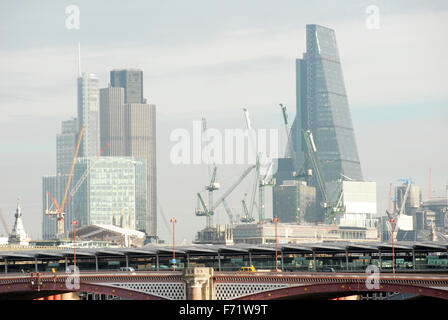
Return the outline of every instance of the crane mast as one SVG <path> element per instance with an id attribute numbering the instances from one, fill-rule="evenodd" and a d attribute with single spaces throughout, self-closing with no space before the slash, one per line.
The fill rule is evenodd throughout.
<path id="1" fill-rule="evenodd" d="M 52 202 L 55 207 L 56 211 L 51 211 L 47 210 L 45 214 L 51 215 L 55 215 L 57 218 L 57 238 L 64 236 L 64 214 L 65 216 L 64 210 L 66 206 L 67 202 L 67 197 L 76 162 L 77 155 L 78 155 L 83 134 L 85 127 L 84 125 L 80 131 L 71 167 L 70 171 L 66 185 L 64 195 L 60 207 L 55 200 L 51 196 L 47 191 L 48 196 L 49 195 Z"/>

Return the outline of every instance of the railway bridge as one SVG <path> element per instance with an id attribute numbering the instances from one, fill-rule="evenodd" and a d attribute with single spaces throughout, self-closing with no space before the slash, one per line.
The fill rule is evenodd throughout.
<path id="1" fill-rule="evenodd" d="M 174 252 L 170 246 L 150 245 L 138 248 L 77 248 L 76 252 L 69 248 L 26 248 L 10 250 L 0 250 L 0 299 L 29 299 L 71 292 L 101 294 L 130 299 L 157 300 L 246 300 L 318 298 L 325 299 L 367 293 L 392 292 L 448 299 L 448 242 L 398 242 L 393 249 L 389 243 L 339 243 L 280 244 L 277 249 L 272 245 L 255 245 L 213 246 L 201 245 L 179 246 L 175 252 L 175 269 L 173 264 Z M 255 266 L 256 272 L 241 272 L 241 266 Z M 73 265 L 77 266 L 78 273 L 69 273 Z"/>
<path id="2" fill-rule="evenodd" d="M 91 272 L 76 274 L 57 273 L 29 274 L 12 274 L 0 276 L 0 299 L 31 299 L 70 292 L 81 292 L 110 295 L 126 299 L 151 300 L 260 300 L 283 299 L 326 299 L 345 296 L 355 295 L 366 292 L 395 292 L 412 294 L 448 300 L 448 274 L 417 274 L 413 273 L 389 274 L 381 274 L 374 278 L 370 275 L 363 273 L 319 273 L 285 272 L 216 272 L 211 268 L 193 267 L 178 271 L 156 271 L 123 273 Z"/>

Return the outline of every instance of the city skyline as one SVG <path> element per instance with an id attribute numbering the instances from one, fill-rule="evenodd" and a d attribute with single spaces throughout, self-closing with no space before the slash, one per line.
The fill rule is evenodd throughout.
<path id="1" fill-rule="evenodd" d="M 427 6 L 415 3 L 392 6 L 382 2 L 376 2 L 381 11 L 381 26 L 379 30 L 368 30 L 365 26 L 367 2 L 355 2 L 335 10 L 336 16 L 316 19 L 320 9 L 312 8 L 310 17 L 293 23 L 290 13 L 283 24 L 270 20 L 265 26 L 253 20 L 245 24 L 233 16 L 234 27 L 223 24 L 204 33 L 166 29 L 175 35 L 165 43 L 160 40 L 162 32 L 146 43 L 118 34 L 119 42 L 107 39 L 101 43 L 101 30 L 87 38 L 85 33 L 89 27 L 90 11 L 99 8 L 80 1 L 81 30 L 64 30 L 64 9 L 62 5 L 49 11 L 51 24 L 62 24 L 60 34 L 51 33 L 54 42 L 42 39 L 12 42 L 8 35 L 1 49 L 7 62 L 0 62 L 8 77 L 2 77 L 2 148 L 3 152 L 1 171 L 3 181 L 13 182 L 3 186 L 0 207 L 11 229 L 17 199 L 20 195 L 25 229 L 36 238 L 39 234 L 34 225 L 39 223 L 41 201 L 40 178 L 55 169 L 55 137 L 61 122 L 73 116 L 76 104 L 76 47 L 79 39 L 83 45 L 83 69 L 96 73 L 102 82 L 111 69 L 129 67 L 142 69 L 146 75 L 144 92 L 150 92 L 150 101 L 158 105 L 158 138 L 159 166 L 159 199 L 168 218 L 176 216 L 180 231 L 178 241 L 190 238 L 204 224 L 201 219 L 194 217 L 195 195 L 208 181 L 207 166 L 176 167 L 165 163 L 170 149 L 169 132 L 174 128 L 191 128 L 191 122 L 205 116 L 213 128 L 244 127 L 241 108 L 247 107 L 253 117 L 254 126 L 278 128 L 283 133 L 278 103 L 286 104 L 292 118 L 295 103 L 294 60 L 303 50 L 306 22 L 322 24 L 336 30 L 344 69 L 344 75 L 365 179 L 378 182 L 378 200 L 387 203 L 388 184 L 402 178 L 411 176 L 427 195 L 428 169 L 432 168 L 432 182 L 436 189 L 435 195 L 443 193 L 447 178 L 443 159 L 447 158 L 447 151 L 442 147 L 444 130 L 448 116 L 446 109 L 447 97 L 442 75 L 447 66 L 442 57 L 446 45 L 437 41 L 446 35 L 447 9 L 443 2 Z M 240 169 L 222 168 L 222 176 L 235 174 Z M 12 17 L 2 23 L 2 36 L 7 25 L 15 23 Z M 12 64 L 26 77 L 19 79 L 13 71 Z M 32 167 L 35 173 L 31 174 L 29 169 L 21 173 L 18 167 Z M 159 226 L 163 238 L 169 241 L 166 230 Z M 188 188 L 182 186 L 184 181 L 192 181 Z M 304 8 L 291 5 L 296 13 Z M 347 18 L 341 18 L 343 10 L 348 10 Z M 180 196 L 175 203 L 171 199 L 173 194 Z M 15 11 L 16 18 L 21 5 L 17 5 Z M 31 81 L 41 80 L 33 88 Z M 259 18 L 264 15 L 257 12 L 253 15 Z M 174 193 L 171 187 L 181 185 Z M 185 40 L 174 43 L 183 35 Z M 217 13 L 209 7 L 209 13 Z M 50 68 L 44 72 L 41 66 Z M 108 87 L 104 82 L 99 87 Z M 428 160 L 425 154 L 433 155 Z"/>

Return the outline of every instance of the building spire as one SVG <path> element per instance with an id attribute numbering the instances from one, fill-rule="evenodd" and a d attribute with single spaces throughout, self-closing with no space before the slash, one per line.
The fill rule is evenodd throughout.
<path id="1" fill-rule="evenodd" d="M 15 214 L 15 221 L 14 226 L 8 240 L 9 244 L 29 245 L 29 240 L 28 236 L 27 236 L 23 225 L 21 211 L 20 202 L 20 198 L 18 198 L 17 202 L 17 206 Z"/>
<path id="2" fill-rule="evenodd" d="M 81 59 L 81 49 L 80 42 L 78 42 L 78 76 L 81 77 L 82 77 Z"/>

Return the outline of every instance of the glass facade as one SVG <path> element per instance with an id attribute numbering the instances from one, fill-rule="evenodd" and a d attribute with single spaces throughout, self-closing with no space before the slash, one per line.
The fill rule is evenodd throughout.
<path id="1" fill-rule="evenodd" d="M 85 126 L 81 145 L 78 156 L 86 157 L 93 156 L 97 156 L 99 151 L 99 79 L 96 75 L 89 73 L 83 73 L 82 76 L 78 78 L 78 131 L 80 131 L 82 126 Z"/>
<path id="2" fill-rule="evenodd" d="M 307 25 L 307 52 L 303 54 L 303 59 L 296 59 L 296 89 L 297 95 L 296 118 L 293 125 L 293 139 L 296 152 L 298 156 L 298 167 L 301 168 L 306 150 L 302 130 L 310 130 L 313 134 L 317 150 L 316 154 L 320 167 L 321 173 L 329 189 L 335 189 L 330 185 L 342 178 L 341 174 L 359 182 L 363 179 L 348 102 L 334 30 L 316 25 Z"/>
<path id="3" fill-rule="evenodd" d="M 76 164 L 73 177 L 75 183 L 79 180 L 90 165 L 90 170 L 88 174 L 71 201 L 70 217 L 66 220 L 66 226 L 71 230 L 70 223 L 75 216 L 79 222 L 79 226 L 91 224 L 103 224 L 116 225 L 142 231 L 146 231 L 146 200 L 147 190 L 146 169 L 147 167 L 145 158 L 123 157 L 97 157 L 95 158 L 78 158 Z"/>

